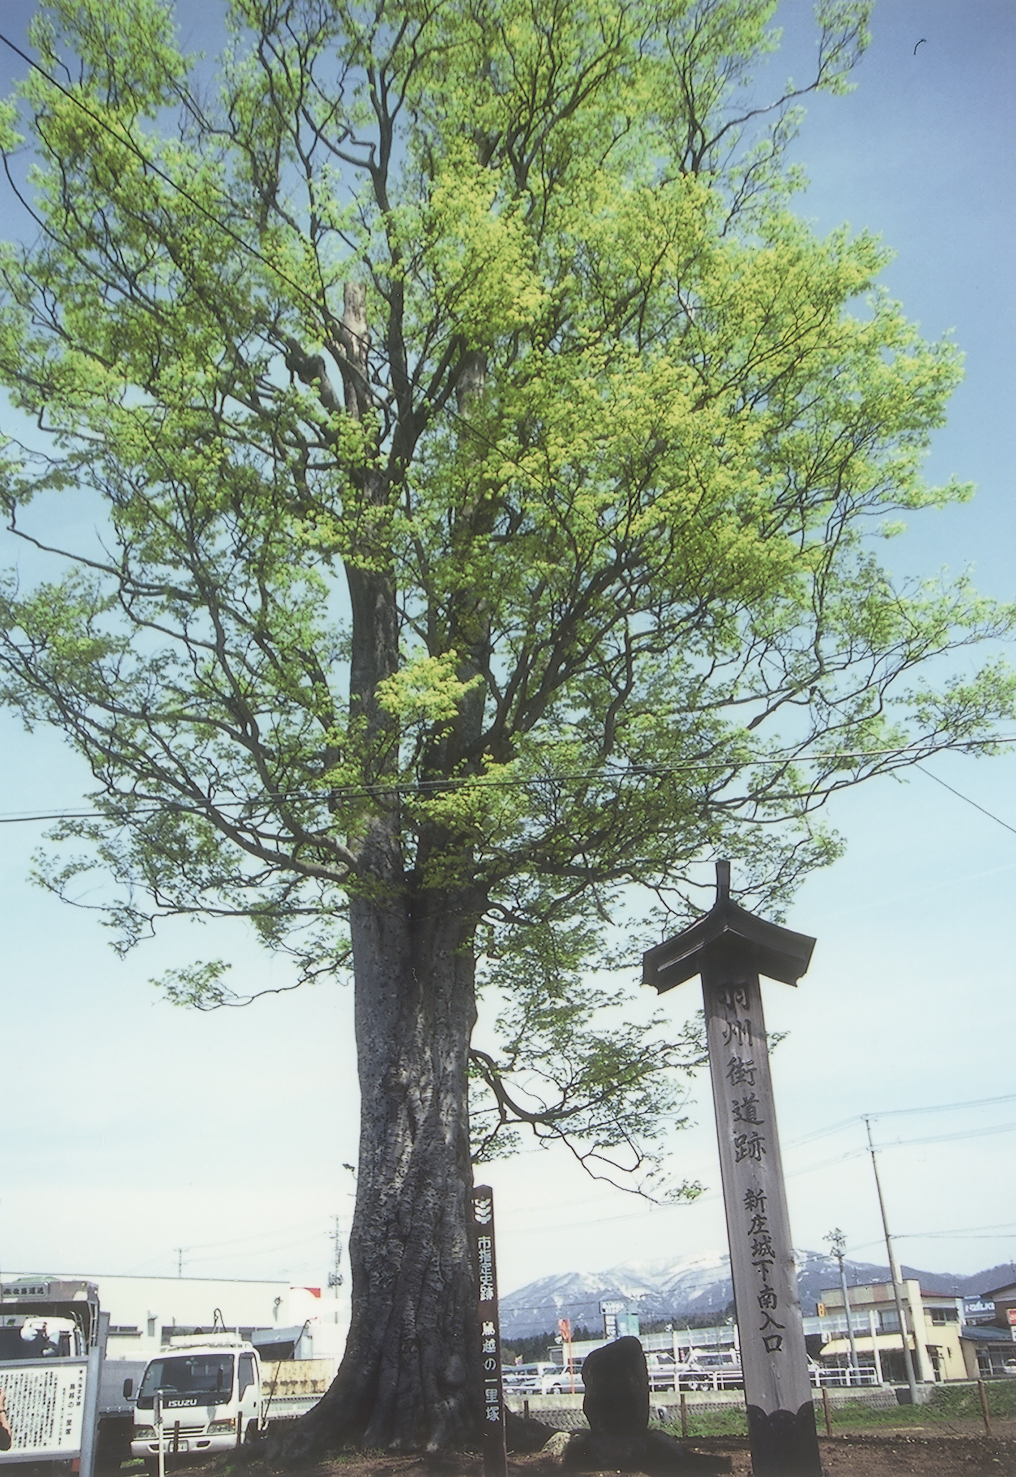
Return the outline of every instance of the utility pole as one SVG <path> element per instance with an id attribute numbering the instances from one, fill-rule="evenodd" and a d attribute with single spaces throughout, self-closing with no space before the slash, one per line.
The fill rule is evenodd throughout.
<path id="1" fill-rule="evenodd" d="M 850 1365 L 859 1378 L 859 1363 L 849 1302 L 844 1264 L 845 1236 L 841 1229 L 837 1227 L 823 1238 L 830 1243 L 831 1251 L 838 1262 L 840 1281 L 847 1324 L 850 1353 Z"/>
<path id="2" fill-rule="evenodd" d="M 334 1243 L 334 1253 L 333 1268 L 328 1277 L 328 1286 L 331 1290 L 342 1286 L 344 1279 L 341 1270 L 342 1244 L 339 1215 L 334 1215 L 334 1228 L 330 1235 Z"/>
<path id="3" fill-rule="evenodd" d="M 904 1309 L 902 1281 L 888 1225 L 875 1148 L 873 1143 L 869 1117 L 865 1115 L 864 1119 L 866 1126 L 869 1150 L 871 1156 L 893 1286 L 894 1295 L 901 1333 L 901 1340 L 908 1384 L 912 1403 L 918 1404 L 916 1380 L 911 1352 L 909 1348 L 907 1326 Z M 915 1342 L 918 1333 L 915 1328 Z"/>

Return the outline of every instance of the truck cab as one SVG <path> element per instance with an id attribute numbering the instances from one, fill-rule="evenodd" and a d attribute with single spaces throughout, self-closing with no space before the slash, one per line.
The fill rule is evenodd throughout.
<path id="1" fill-rule="evenodd" d="M 4 1309 L 0 1314 L 0 1362 L 8 1362 L 50 1358 L 82 1358 L 87 1352 L 84 1336 L 78 1324 L 73 1319 L 51 1315 L 41 1316 L 32 1312 L 9 1313 Z"/>
<path id="2" fill-rule="evenodd" d="M 172 1338 L 169 1348 L 149 1360 L 138 1390 L 134 1416 L 134 1438 L 131 1444 L 132 1456 L 143 1458 L 150 1472 L 157 1472 L 161 1438 L 164 1457 L 210 1455 L 234 1448 L 264 1427 L 260 1356 L 253 1345 L 229 1333 Z"/>
<path id="3" fill-rule="evenodd" d="M 90 1282 L 35 1276 L 0 1285 L 0 1361 L 18 1361 L 37 1358 L 84 1357 L 98 1336 L 99 1301 L 96 1285 Z"/>
<path id="4" fill-rule="evenodd" d="M 0 1449 L 0 1465 L 45 1464 L 58 1468 L 84 1459 L 85 1444 L 91 1441 L 96 1429 L 85 1421 L 86 1406 L 92 1402 L 88 1376 L 90 1358 L 97 1356 L 100 1337 L 100 1310 L 96 1285 L 84 1280 L 56 1278 L 43 1274 L 31 1274 L 0 1284 L 0 1388 L 3 1392 L 8 1440 Z"/>

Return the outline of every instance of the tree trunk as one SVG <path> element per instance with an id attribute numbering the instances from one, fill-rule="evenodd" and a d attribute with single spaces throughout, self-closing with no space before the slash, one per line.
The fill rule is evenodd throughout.
<path id="1" fill-rule="evenodd" d="M 392 887 L 383 895 L 353 897 L 350 908 L 355 972 L 355 1011 L 361 1102 L 360 1154 L 356 1206 L 349 1247 L 352 1288 L 352 1323 L 342 1366 L 330 1390 L 295 1430 L 273 1443 L 272 1454 L 293 1461 L 349 1438 L 368 1448 L 436 1449 L 459 1446 L 476 1438 L 481 1426 L 480 1361 L 476 1282 L 470 1228 L 471 1167 L 468 1130 L 467 1053 L 475 1016 L 473 939 L 475 898 Z"/>

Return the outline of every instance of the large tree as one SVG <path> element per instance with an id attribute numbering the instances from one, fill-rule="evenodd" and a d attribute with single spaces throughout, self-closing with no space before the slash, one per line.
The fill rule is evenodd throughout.
<path id="1" fill-rule="evenodd" d="M 248 918 L 267 947 L 292 949 L 305 976 L 352 968 L 362 1109 L 348 1352 L 334 1387 L 302 1429 L 305 1446 L 353 1433 L 369 1444 L 446 1445 L 474 1434 L 480 1418 L 474 1288 L 467 1230 L 471 1083 L 475 1144 L 490 1154 L 527 1124 L 591 1161 L 642 1160 L 684 1047 L 634 1027 L 599 1029 L 586 973 L 611 947 L 687 918 L 704 860 L 729 853 L 756 903 L 778 909 L 801 876 L 837 850 L 815 817 L 831 792 L 946 748 L 982 745 L 1013 706 L 1012 681 L 993 666 L 952 677 L 942 655 L 1009 624 L 962 585 L 895 585 L 878 563 L 876 539 L 902 514 L 964 493 L 924 486 L 919 463 L 960 371 L 951 346 L 924 344 L 875 283 L 886 256 L 870 235 L 816 238 L 790 214 L 795 99 L 814 88 L 839 89 L 864 42 L 864 4 L 820 4 L 816 75 L 777 98 L 751 77 L 775 45 L 765 0 L 232 0 L 229 47 L 214 80 L 176 48 L 172 10 L 153 0 L 52 0 L 31 33 L 38 61 L 0 122 L 9 161 L 30 133 L 34 172 L 21 191 L 34 220 L 31 244 L 4 247 L 0 377 L 37 429 L 6 446 L 2 486 L 11 534 L 64 563 L 51 582 L 5 583 L 0 613 L 3 692 L 29 723 L 58 726 L 95 774 L 94 818 L 67 823 L 47 880 L 68 895 L 92 866 L 115 880 L 109 907 L 125 948 L 168 914 Z M 204 1006 L 237 998 L 215 960 L 169 978 L 172 996 Z M 472 1047 L 479 974 L 501 1032 Z"/>

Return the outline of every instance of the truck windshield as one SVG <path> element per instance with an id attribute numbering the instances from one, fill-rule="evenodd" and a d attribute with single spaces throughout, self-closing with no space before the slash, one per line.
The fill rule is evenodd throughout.
<path id="1" fill-rule="evenodd" d="M 152 1409 L 154 1393 L 161 1388 L 166 1394 L 168 1404 L 178 1403 L 179 1397 L 192 1397 L 187 1403 L 203 1403 L 193 1397 L 204 1397 L 204 1403 L 224 1403 L 230 1399 L 233 1379 L 233 1356 L 229 1354 L 196 1354 L 169 1356 L 152 1360 L 145 1372 L 138 1394 L 138 1408 Z"/>
<path id="2" fill-rule="evenodd" d="M 15 1361 L 70 1355 L 75 1352 L 71 1332 L 64 1330 L 50 1329 L 43 1323 L 37 1327 L 0 1327 L 0 1360 Z"/>

